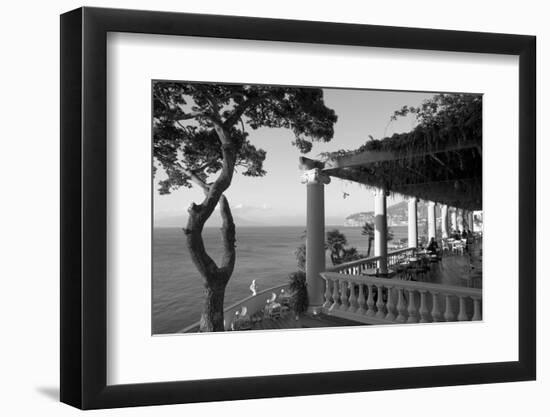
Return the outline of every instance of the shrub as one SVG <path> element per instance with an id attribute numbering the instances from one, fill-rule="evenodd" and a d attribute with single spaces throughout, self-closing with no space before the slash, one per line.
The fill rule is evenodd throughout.
<path id="1" fill-rule="evenodd" d="M 308 306 L 308 298 L 307 289 L 306 276 L 305 272 L 301 271 L 297 271 L 289 275 L 289 289 L 291 293 L 290 302 L 290 309 L 297 315 L 298 315 L 306 311 Z"/>

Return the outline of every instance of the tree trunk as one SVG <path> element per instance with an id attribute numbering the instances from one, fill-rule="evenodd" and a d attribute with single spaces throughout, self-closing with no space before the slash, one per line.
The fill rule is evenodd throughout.
<path id="1" fill-rule="evenodd" d="M 223 158 L 221 173 L 211 185 L 196 177 L 192 178 L 203 190 L 205 194 L 205 198 L 201 204 L 192 203 L 188 210 L 189 215 L 186 229 L 187 245 L 193 262 L 204 281 L 205 291 L 205 300 L 200 325 L 200 331 L 224 331 L 224 299 L 225 287 L 233 272 L 236 258 L 235 247 L 235 226 L 229 204 L 224 194 L 225 190 L 230 186 L 233 176 L 236 158 L 236 150 L 227 132 L 220 123 L 213 123 L 220 140 Z M 224 251 L 220 268 L 208 254 L 205 248 L 202 233 L 204 225 L 213 212 L 218 202 L 223 223 L 221 230 Z"/>
<path id="2" fill-rule="evenodd" d="M 200 216 L 196 214 L 201 206 L 192 206 L 189 211 L 188 225 L 185 231 L 187 236 L 187 245 L 192 260 L 203 279 L 205 288 L 203 310 L 201 314 L 200 327 L 200 332 L 207 332 L 224 331 L 224 295 L 226 286 L 233 272 L 236 257 L 235 244 L 235 227 L 229 204 L 226 198 L 223 194 L 220 198 L 220 211 L 223 221 L 221 231 L 224 251 L 220 268 L 212 260 L 206 251 L 202 236 L 203 223 L 199 220 Z"/>
<path id="3" fill-rule="evenodd" d="M 370 257 L 371 247 L 372 243 L 372 239 L 370 237 L 368 240 L 367 257 Z"/>
<path id="4" fill-rule="evenodd" d="M 207 283 L 205 283 L 204 303 L 200 321 L 200 332 L 211 332 L 224 331 L 224 303 L 225 285 L 216 287 L 212 287 Z"/>

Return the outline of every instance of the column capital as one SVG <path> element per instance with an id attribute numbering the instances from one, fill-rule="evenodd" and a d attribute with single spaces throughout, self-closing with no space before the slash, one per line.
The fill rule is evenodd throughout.
<path id="1" fill-rule="evenodd" d="M 428 206 L 433 207 L 435 207 L 436 203 L 437 202 L 429 201 L 427 202 Z"/>
<path id="2" fill-rule="evenodd" d="M 330 176 L 324 174 L 319 168 L 315 168 L 310 170 L 304 171 L 301 176 L 301 184 L 330 184 Z"/>

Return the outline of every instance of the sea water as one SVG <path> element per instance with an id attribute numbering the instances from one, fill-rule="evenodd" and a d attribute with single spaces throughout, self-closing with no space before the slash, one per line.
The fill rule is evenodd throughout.
<path id="1" fill-rule="evenodd" d="M 175 333 L 199 320 L 202 308 L 204 287 L 203 282 L 191 260 L 186 245 L 185 236 L 181 228 L 155 228 L 153 235 L 152 320 L 153 334 Z M 258 291 L 288 282 L 288 275 L 298 269 L 294 252 L 301 243 L 305 228 L 293 226 L 283 227 L 237 227 L 237 255 L 235 269 L 226 289 L 224 305 L 228 306 L 252 294 L 249 287 L 254 278 Z M 221 236 L 219 228 L 204 228 L 203 237 L 208 254 L 219 264 L 222 256 Z M 361 228 L 334 226 L 327 226 L 326 230 L 337 229 L 344 233 L 348 241 L 348 245 L 356 247 L 360 253 L 366 253 L 368 244 L 366 237 L 361 235 Z M 406 225 L 392 228 L 395 240 L 407 236 Z"/>

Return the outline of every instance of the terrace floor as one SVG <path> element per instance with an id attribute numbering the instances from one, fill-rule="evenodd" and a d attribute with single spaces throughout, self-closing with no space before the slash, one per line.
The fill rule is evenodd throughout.
<path id="1" fill-rule="evenodd" d="M 468 251 L 463 254 L 447 254 L 443 256 L 440 262 L 433 264 L 430 272 L 426 277 L 425 281 L 444 285 L 477 288 L 482 289 L 482 276 L 481 272 L 482 256 L 482 240 L 477 240 L 469 245 Z"/>
<path id="2" fill-rule="evenodd" d="M 272 319 L 264 318 L 262 321 L 253 323 L 252 330 L 270 330 L 293 329 L 317 328 L 328 327 L 355 326 L 364 324 L 353 321 L 323 314 L 322 313 L 317 315 L 307 314 L 301 315 L 297 321 L 291 313 L 288 313 L 277 319 Z"/>

